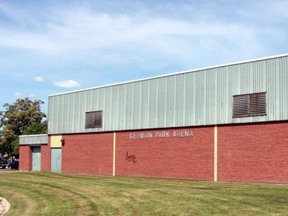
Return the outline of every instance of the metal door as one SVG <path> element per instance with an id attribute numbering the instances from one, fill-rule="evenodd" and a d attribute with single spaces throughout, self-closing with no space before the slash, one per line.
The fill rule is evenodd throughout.
<path id="1" fill-rule="evenodd" d="M 41 147 L 39 146 L 35 147 L 33 147 L 31 148 L 32 152 L 32 170 L 35 171 L 40 171 L 41 169 Z"/>
<path id="2" fill-rule="evenodd" d="M 51 151 L 51 172 L 59 172 L 59 173 L 61 172 L 61 168 L 62 164 L 61 165 L 62 157 L 62 149 L 60 148 L 52 148 Z"/>

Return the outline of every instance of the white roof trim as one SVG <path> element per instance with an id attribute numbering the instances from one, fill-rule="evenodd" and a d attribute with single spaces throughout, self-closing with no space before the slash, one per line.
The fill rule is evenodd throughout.
<path id="1" fill-rule="evenodd" d="M 48 136 L 48 134 L 33 134 L 31 135 L 19 135 L 19 137 L 25 138 L 26 137 L 30 137 L 43 136 Z"/>
<path id="2" fill-rule="evenodd" d="M 162 75 L 145 78 L 122 82 L 104 85 L 96 87 L 94 87 L 83 89 L 70 91 L 61 93 L 48 95 L 48 97 L 55 96 L 63 95 L 65 94 L 74 93 L 91 90 L 107 87 L 109 87 L 119 85 L 127 84 L 135 82 L 143 81 L 148 80 L 165 77 L 182 74 L 187 73 L 197 72 L 205 70 L 228 66 L 253 62 L 266 60 L 276 58 L 284 57 L 288 56 L 288 53 L 285 54 L 277 55 L 267 57 L 257 58 L 249 60 L 241 61 L 230 63 L 223 64 L 207 67 L 196 69 L 182 71 L 170 73 Z"/>

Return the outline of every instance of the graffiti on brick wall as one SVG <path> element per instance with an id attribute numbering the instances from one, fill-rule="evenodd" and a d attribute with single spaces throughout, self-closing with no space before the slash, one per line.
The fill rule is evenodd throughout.
<path id="1" fill-rule="evenodd" d="M 126 153 L 126 161 L 131 162 L 135 163 L 133 164 L 137 163 L 136 156 L 135 154 L 128 155 L 130 154 L 127 152 Z"/>

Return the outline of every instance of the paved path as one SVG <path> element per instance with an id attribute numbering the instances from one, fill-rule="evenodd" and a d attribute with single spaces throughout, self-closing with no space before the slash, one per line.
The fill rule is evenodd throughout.
<path id="1" fill-rule="evenodd" d="M 4 216 L 10 209 L 11 206 L 9 202 L 5 199 L 1 197 L 0 198 L 0 216 Z"/>

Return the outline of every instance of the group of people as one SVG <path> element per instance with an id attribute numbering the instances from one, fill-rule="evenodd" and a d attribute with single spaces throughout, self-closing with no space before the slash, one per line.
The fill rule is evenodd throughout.
<path id="1" fill-rule="evenodd" d="M 7 154 L 1 154 L 0 158 L 1 162 L 2 169 L 3 168 L 8 168 L 12 163 L 12 162 L 17 160 L 15 156 L 10 156 Z"/>

